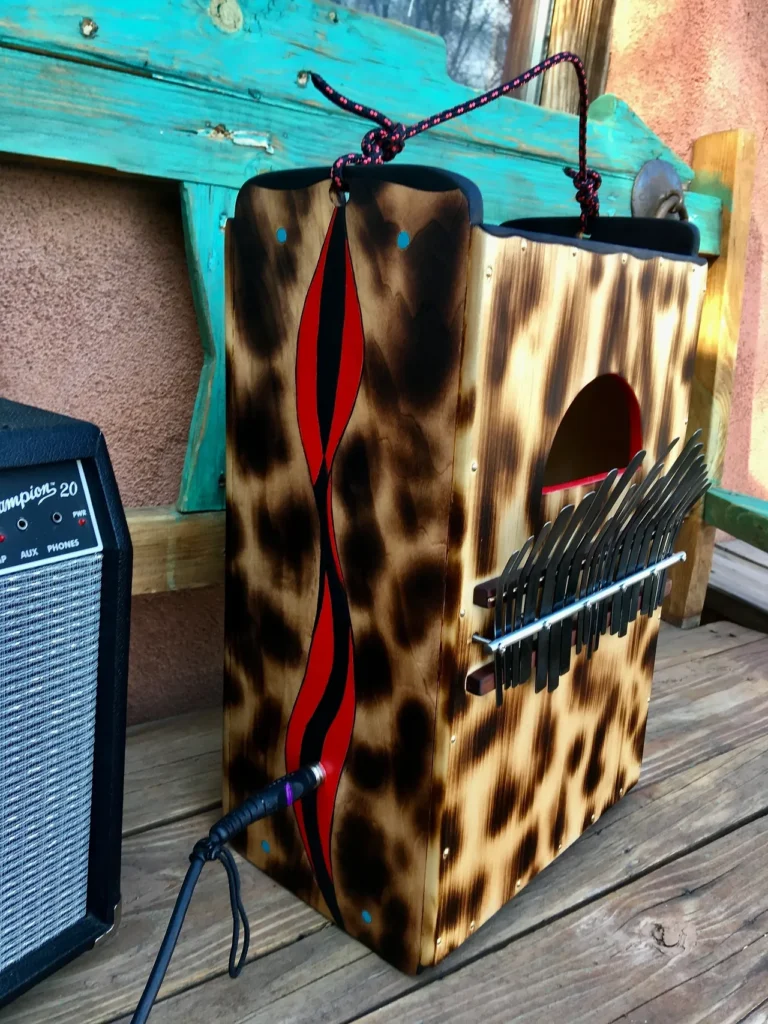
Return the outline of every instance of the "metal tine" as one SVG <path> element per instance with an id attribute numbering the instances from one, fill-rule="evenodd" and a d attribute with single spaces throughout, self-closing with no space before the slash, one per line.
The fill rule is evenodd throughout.
<path id="1" fill-rule="evenodd" d="M 556 551 L 572 517 L 574 509 L 572 504 L 561 509 L 550 531 L 546 542 L 541 548 L 526 582 L 522 625 L 527 625 L 535 620 L 538 613 L 540 582 L 550 559 Z M 532 667 L 533 636 L 521 641 L 520 650 L 520 681 L 525 682 L 530 678 Z"/>
<path id="2" fill-rule="evenodd" d="M 513 630 L 521 627 L 524 607 L 527 598 L 527 587 L 532 568 L 538 560 L 539 554 L 546 542 L 552 527 L 552 522 L 547 522 L 542 528 L 530 550 L 520 575 L 516 594 L 514 618 L 512 625 Z M 519 642 L 507 648 L 511 677 L 510 685 L 514 687 L 520 683 L 520 660 L 521 646 Z"/>
<path id="3" fill-rule="evenodd" d="M 624 536 L 625 524 L 632 521 L 637 510 L 642 504 L 646 493 L 652 482 L 657 468 L 655 465 L 646 477 L 626 499 L 615 515 L 607 520 L 600 533 L 586 577 L 586 583 L 581 596 L 588 596 L 599 589 L 606 578 L 612 578 L 610 570 L 621 540 Z M 580 646 L 587 646 L 587 655 L 591 657 L 593 629 L 598 619 L 598 612 L 602 610 L 602 604 L 597 607 L 586 607 L 579 621 L 580 629 Z"/>
<path id="4" fill-rule="evenodd" d="M 511 555 L 503 571 L 497 579 L 494 609 L 493 636 L 498 637 L 503 632 L 508 592 L 506 588 L 506 581 L 520 553 L 519 549 Z M 494 654 L 494 673 L 497 707 L 502 706 L 502 690 L 506 681 L 504 677 L 504 663 L 503 652 L 497 650 Z"/>
<path id="5" fill-rule="evenodd" d="M 546 578 L 542 602 L 543 606 L 548 600 L 550 611 L 559 610 L 563 605 L 563 600 L 569 576 L 575 564 L 575 554 L 590 528 L 597 510 L 596 505 L 600 490 L 586 494 L 577 507 L 572 519 L 568 540 L 564 542 L 561 556 L 554 571 Z M 540 657 L 544 665 L 549 692 L 557 687 L 560 675 L 562 622 L 556 622 L 546 636 L 543 651 L 540 647 L 537 653 L 537 675 Z M 614 469 L 603 482 L 606 490 L 610 488 L 616 473 Z M 571 628 L 568 621 L 568 630 L 569 648 Z"/>
<path id="6" fill-rule="evenodd" d="M 647 518 L 653 511 L 655 503 L 648 499 L 670 453 L 677 442 L 676 438 L 667 448 L 663 455 L 653 466 L 640 486 L 643 490 L 642 499 L 637 503 L 631 515 L 622 527 L 620 544 L 618 543 L 608 553 L 609 566 L 605 577 L 611 582 L 621 580 L 627 573 L 632 547 L 638 528 L 646 522 Z M 621 591 L 613 598 L 611 612 L 611 633 L 615 634 L 618 630 L 621 617 L 621 610 L 625 593 Z"/>
<path id="7" fill-rule="evenodd" d="M 664 600 L 664 593 L 667 570 L 664 570 L 656 576 L 656 589 L 653 596 L 654 604 L 654 609 L 661 606 Z M 708 480 L 700 489 L 695 499 L 693 505 L 706 491 L 710 485 L 710 481 Z M 674 540 L 676 538 L 685 516 L 683 515 L 676 524 L 673 535 Z"/>
<path id="8" fill-rule="evenodd" d="M 517 549 L 509 558 L 501 574 L 497 577 L 495 601 L 494 606 L 494 637 L 498 637 L 503 632 L 506 607 L 509 595 L 506 586 L 507 581 L 513 570 L 521 552 L 521 549 Z"/>
<path id="9" fill-rule="evenodd" d="M 579 526 L 588 511 L 594 496 L 594 491 L 576 506 L 567 506 L 561 511 L 560 516 L 569 508 L 571 512 L 556 547 L 552 551 L 544 571 L 544 578 L 541 588 L 541 599 L 538 614 L 542 618 L 552 612 L 555 593 L 555 585 L 559 571 L 578 533 Z M 536 692 L 540 691 L 548 683 L 550 628 L 545 628 L 538 633 L 536 639 L 537 660 L 536 673 Z"/>
<path id="10" fill-rule="evenodd" d="M 644 614 L 649 614 L 656 606 L 654 597 L 656 589 L 657 577 L 653 576 L 643 587 L 641 610 Z M 654 536 L 649 555 L 648 564 L 654 564 L 663 558 L 665 530 L 660 528 Z M 691 472 L 703 475 L 706 482 L 706 466 L 701 449 L 694 461 Z M 701 435 L 701 430 L 696 430 L 690 441 L 697 442 Z M 674 518 L 674 510 L 671 517 Z"/>
<path id="11" fill-rule="evenodd" d="M 496 606 L 494 610 L 494 635 L 498 636 L 507 631 L 507 627 L 512 619 L 512 613 L 515 582 L 517 571 L 533 545 L 534 538 L 530 537 L 521 548 L 510 557 L 497 584 Z M 509 665 L 504 651 L 497 651 L 494 656 L 494 665 L 496 688 L 496 698 L 497 706 L 501 706 L 502 700 L 502 687 L 506 690 L 509 686 Z"/>
<path id="12" fill-rule="evenodd" d="M 698 486 L 703 461 L 699 451 L 678 479 L 674 487 L 667 490 L 659 504 L 659 510 L 652 523 L 648 525 L 641 541 L 635 562 L 635 569 L 653 565 L 661 558 L 663 540 L 669 526 L 674 520 L 681 505 L 686 502 L 688 493 Z M 630 597 L 629 620 L 633 622 L 637 615 L 641 589 L 644 593 L 639 603 L 641 612 L 647 613 L 649 592 L 652 588 L 647 580 L 634 586 Z"/>
<path id="13" fill-rule="evenodd" d="M 588 564 L 605 524 L 607 513 L 618 504 L 617 514 L 619 514 L 633 494 L 636 487 L 632 480 L 644 460 L 646 452 L 640 449 L 632 458 L 615 487 L 610 489 L 618 471 L 612 471 L 598 490 L 589 525 L 585 530 L 584 536 L 574 556 L 572 569 L 568 579 L 566 591 L 563 597 L 563 603 L 567 604 L 576 599 L 577 593 L 583 592 Z M 571 636 L 573 627 L 570 621 L 563 626 L 561 637 L 561 675 L 569 671 L 571 657 Z M 583 613 L 577 615 L 577 652 L 581 650 L 580 641 Z"/>
<path id="14" fill-rule="evenodd" d="M 628 558 L 617 579 L 634 572 L 639 568 L 646 531 L 649 526 L 658 530 L 671 501 L 673 509 L 680 490 L 688 486 L 688 473 L 702 445 L 688 443 L 667 476 L 659 480 L 649 500 L 649 506 L 635 530 Z M 633 587 L 621 591 L 618 604 L 619 636 L 625 636 L 627 632 L 632 597 L 636 603 L 638 590 Z M 614 599 L 613 615 L 617 615 L 617 603 Z"/>
<path id="15" fill-rule="evenodd" d="M 672 520 L 667 526 L 660 547 L 659 561 L 672 551 L 681 525 L 686 516 L 710 486 L 705 463 L 702 458 L 699 474 L 696 485 L 681 504 Z M 651 594 L 651 608 L 654 609 L 663 602 L 663 595 L 666 572 L 662 572 L 653 578 L 654 584 Z"/>
<path id="16" fill-rule="evenodd" d="M 658 470 L 655 465 L 644 480 L 628 493 L 615 514 L 606 520 L 599 534 L 591 557 L 591 561 L 582 578 L 582 597 L 587 596 L 599 588 L 606 577 L 606 568 L 610 565 L 617 546 L 617 537 L 621 537 L 624 524 L 629 521 L 642 501 Z M 585 608 L 584 613 L 579 618 L 579 635 L 577 639 L 577 651 L 587 644 L 592 634 L 593 622 L 597 610 L 593 608 Z"/>
<path id="17" fill-rule="evenodd" d="M 674 518 L 677 505 L 674 497 L 679 497 L 678 488 L 670 494 L 670 499 L 665 505 L 657 523 L 648 526 L 641 548 L 641 557 L 649 544 L 647 560 L 643 560 L 645 565 L 651 566 L 662 558 L 663 541 L 667 527 Z M 655 576 L 651 576 L 641 584 L 642 592 L 640 603 L 640 612 L 647 615 L 651 609 L 651 593 Z M 703 460 L 700 454 L 687 472 L 683 482 L 690 483 L 692 478 L 696 478 L 700 475 L 703 464 Z M 653 527 L 653 536 L 649 536 Z"/>
<path id="18" fill-rule="evenodd" d="M 590 586 L 590 581 L 594 576 L 596 563 L 603 558 L 603 551 L 605 539 L 614 522 L 622 518 L 625 509 L 633 504 L 639 488 L 638 484 L 632 484 L 628 490 L 624 500 L 615 515 L 606 519 L 603 523 L 594 541 L 582 570 L 578 598 L 584 598 Z M 584 646 L 586 635 L 586 628 L 591 616 L 591 610 L 585 607 L 579 612 L 577 623 L 576 649 L 579 654 Z"/>
<path id="19" fill-rule="evenodd" d="M 616 510 L 614 515 L 622 515 L 625 508 L 633 499 L 637 485 L 631 481 L 643 462 L 646 454 L 645 450 L 640 450 L 632 458 L 616 484 L 609 492 L 603 495 L 603 500 L 587 534 L 574 557 L 574 571 L 569 579 L 564 603 L 568 603 L 585 593 L 590 566 L 610 518 L 609 514 L 612 509 Z M 561 672 L 567 672 L 570 666 L 571 650 L 571 636 L 564 633 L 561 640 Z M 584 622 L 584 614 L 582 610 L 577 617 L 576 641 L 577 653 L 581 651 L 581 639 Z M 619 471 L 613 470 L 613 481 Z M 598 489 L 599 496 L 602 489 Z"/>
<path id="20" fill-rule="evenodd" d="M 506 606 L 505 593 L 506 579 L 520 553 L 518 549 L 511 555 L 502 573 L 497 579 L 494 609 L 493 636 L 498 637 L 503 630 Z M 494 675 L 497 707 L 502 706 L 502 689 L 504 685 L 504 665 L 503 652 L 497 650 L 494 654 Z"/>

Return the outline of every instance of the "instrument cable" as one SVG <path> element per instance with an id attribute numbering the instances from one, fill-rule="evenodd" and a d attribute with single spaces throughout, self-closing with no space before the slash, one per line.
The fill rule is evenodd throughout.
<path id="1" fill-rule="evenodd" d="M 245 963 L 250 941 L 250 927 L 241 896 L 239 872 L 233 856 L 225 844 L 252 824 L 290 806 L 308 793 L 318 788 L 325 778 L 325 772 L 320 764 L 312 764 L 285 775 L 253 795 L 214 824 L 207 835 L 196 843 L 190 856 L 190 863 L 155 962 L 136 1010 L 130 1024 L 146 1024 L 171 960 L 194 890 L 206 861 L 220 861 L 227 874 L 233 922 L 233 931 L 228 968 L 230 977 L 237 978 Z M 241 922 L 243 930 L 243 945 L 238 959 L 237 955 Z"/>

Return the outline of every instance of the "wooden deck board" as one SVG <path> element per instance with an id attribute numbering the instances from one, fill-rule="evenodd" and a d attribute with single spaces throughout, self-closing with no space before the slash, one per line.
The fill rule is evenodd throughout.
<path id="1" fill-rule="evenodd" d="M 221 769 L 222 721 L 220 709 L 193 713 L 128 729 L 124 794 L 123 835 L 127 836 L 219 806 L 221 802 Z"/>
<path id="2" fill-rule="evenodd" d="M 342 1024 L 355 1018 L 359 1013 L 444 976 L 581 906 L 589 903 L 768 811 L 768 734 L 741 747 L 628 795 L 476 934 L 436 968 L 416 978 L 405 977 L 335 928 L 302 941 L 302 955 L 312 962 L 334 964 L 330 970 L 299 986 L 285 976 L 291 958 L 284 950 L 249 966 L 234 987 L 225 975 L 161 1004 L 155 1011 L 157 1024 L 185 1024 L 198 1011 L 203 1018 L 234 1024 L 314 1024 Z"/>
<path id="3" fill-rule="evenodd" d="M 638 1000 L 618 1004 L 608 952 L 622 965 L 631 952 L 623 908 L 636 905 L 641 919 L 650 877 L 662 887 L 674 884 L 676 865 L 691 862 L 694 874 L 701 857 L 729 841 L 740 857 L 739 835 L 759 827 L 768 811 L 768 638 L 726 622 L 683 633 L 665 626 L 660 639 L 643 774 L 637 787 L 441 966 L 414 979 L 401 975 L 248 865 L 243 868 L 244 897 L 255 933 L 248 964 L 237 983 L 226 977 L 226 965 L 231 928 L 224 873 L 214 865 L 205 869 L 151 1024 L 181 1024 L 210 1019 L 232 1024 L 344 1024 L 360 1018 L 369 1021 L 496 1020 L 569 1020 L 686 1021 L 678 1002 L 691 987 L 700 1010 L 690 1020 L 741 1020 L 767 993 L 757 942 L 739 955 L 758 979 L 737 985 L 714 954 L 707 959 L 708 983 L 698 988 L 690 980 L 695 953 L 687 946 L 664 988 L 644 946 L 631 964 Z M 211 711 L 131 729 L 127 756 L 122 926 L 114 940 L 59 972 L 2 1012 L 3 1024 L 128 1023 L 158 947 L 194 841 L 208 829 L 219 799 L 220 714 Z M 583 968 L 577 948 L 592 927 L 594 986 L 603 990 L 614 1017 L 593 1016 L 594 1004 L 557 1001 L 564 985 L 562 967 L 577 985 Z M 693 917 L 710 928 L 711 904 L 704 902 Z M 466 993 L 474 993 L 471 1012 L 458 1012 Z M 656 942 L 655 957 L 673 956 Z M 544 1007 L 549 978 L 552 1012 Z M 509 994 L 518 985 L 524 1002 Z M 485 989 L 473 980 L 485 976 Z"/>
<path id="4" fill-rule="evenodd" d="M 686 982 L 694 982 L 710 970 L 725 967 L 730 959 L 755 943 L 764 942 L 768 910 L 768 819 L 762 818 L 646 876 L 579 911 L 463 968 L 434 986 L 426 986 L 377 1012 L 356 1018 L 362 1024 L 396 1021 L 400 1024 L 436 1024 L 447 1019 L 464 1020 L 482 1019 L 484 1024 L 544 1021 L 567 1021 L 571 1024 L 610 1024 Z M 707 1003 L 693 984 L 689 990 L 693 1003 L 667 1021 L 700 1020 Z M 768 989 L 768 960 L 757 964 L 764 994 Z M 642 1010 L 636 1018 L 646 1020 Z"/>

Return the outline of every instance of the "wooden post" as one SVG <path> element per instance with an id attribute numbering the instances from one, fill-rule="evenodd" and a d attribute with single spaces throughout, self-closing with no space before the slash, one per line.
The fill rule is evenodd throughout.
<path id="1" fill-rule="evenodd" d="M 554 0 L 550 32 L 547 53 L 552 54 L 562 51 L 570 51 L 578 54 L 584 61 L 591 99 L 604 93 L 608 72 L 612 24 L 616 0 Z M 540 102 L 542 106 L 576 114 L 578 110 L 579 96 L 576 78 L 571 68 L 560 67 L 552 70 L 543 79 Z"/>
<path id="2" fill-rule="evenodd" d="M 553 0 L 510 0 L 511 21 L 502 77 L 502 81 L 507 81 L 521 74 L 544 58 Z M 513 94 L 514 98 L 534 103 L 538 102 L 542 86 L 542 77 L 540 76 L 522 87 Z"/>
<path id="3" fill-rule="evenodd" d="M 723 212 L 720 255 L 711 263 L 699 334 L 688 428 L 688 433 L 701 428 L 711 480 L 719 482 L 723 467 L 731 402 L 732 381 L 740 325 L 752 191 L 756 157 L 756 140 L 753 132 L 734 130 L 701 137 L 694 145 L 692 163 L 695 174 L 691 190 L 719 196 L 723 203 Z M 663 615 L 666 620 L 683 627 L 697 626 L 700 622 L 713 556 L 715 527 L 704 523 L 701 502 L 683 527 L 677 548 L 687 551 L 687 561 L 674 572 L 672 593 L 664 606 Z"/>

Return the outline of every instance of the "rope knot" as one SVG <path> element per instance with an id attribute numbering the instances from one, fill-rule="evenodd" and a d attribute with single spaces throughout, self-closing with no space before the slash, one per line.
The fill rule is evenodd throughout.
<path id="1" fill-rule="evenodd" d="M 333 163 L 331 175 L 334 188 L 339 192 L 344 192 L 343 169 L 349 165 L 379 165 L 392 161 L 404 148 L 407 135 L 405 124 L 394 123 L 380 115 L 387 123 L 381 124 L 367 132 L 361 139 L 361 153 L 352 153 L 341 157 Z"/>
<path id="2" fill-rule="evenodd" d="M 363 138 L 361 142 L 361 151 L 364 157 L 368 157 L 371 163 L 380 164 L 391 161 L 404 150 L 406 131 L 404 124 L 397 123 L 388 128 L 381 126 L 370 130 Z"/>
<path id="3" fill-rule="evenodd" d="M 566 62 L 572 65 L 577 76 L 579 88 L 579 129 L 578 148 L 579 170 L 566 169 L 566 173 L 573 178 L 577 193 L 576 198 L 581 206 L 581 231 L 586 232 L 589 221 L 599 216 L 598 190 L 601 183 L 601 175 L 587 167 L 587 132 L 588 92 L 586 75 L 583 63 L 577 55 L 569 52 L 561 52 L 546 59 L 521 75 L 483 94 L 408 126 L 392 121 L 377 109 L 352 100 L 335 90 L 319 74 L 309 72 L 313 86 L 338 108 L 374 122 L 377 126 L 369 131 L 362 139 L 360 153 L 352 153 L 338 158 L 331 167 L 332 194 L 337 205 L 343 205 L 346 200 L 343 170 L 345 166 L 381 164 L 391 161 L 402 151 L 407 140 L 496 100 L 560 64 Z"/>
<path id="4" fill-rule="evenodd" d="M 566 175 L 572 179 L 576 190 L 576 198 L 581 207 L 581 217 L 582 229 L 586 229 L 588 222 L 599 216 L 599 206 L 598 191 L 602 181 L 600 173 L 585 166 L 584 171 L 578 171 L 572 168 L 565 168 Z"/>

